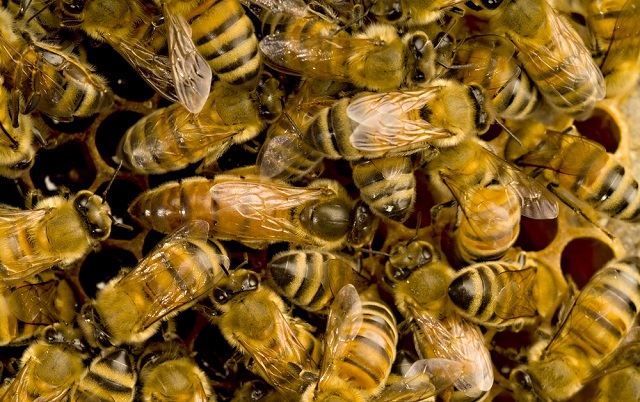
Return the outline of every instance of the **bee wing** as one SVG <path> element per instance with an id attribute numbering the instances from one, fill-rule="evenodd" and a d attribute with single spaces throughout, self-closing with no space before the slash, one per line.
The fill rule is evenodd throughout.
<path id="1" fill-rule="evenodd" d="M 530 267 L 523 269 L 503 272 L 498 275 L 501 279 L 497 280 L 497 283 L 504 283 L 507 285 L 499 291 L 496 297 L 496 303 L 495 312 L 498 317 L 505 319 L 510 319 L 522 317 L 531 317 L 536 315 L 537 310 L 533 300 L 532 293 L 537 273 L 535 267 Z"/>
<path id="2" fill-rule="evenodd" d="M 0 399 L 3 401 L 13 401 L 18 402 L 32 399 L 27 386 L 31 380 L 29 379 L 31 369 L 37 360 L 32 356 L 29 360 L 27 360 L 18 372 L 15 378 L 13 379 Z"/>
<path id="3" fill-rule="evenodd" d="M 173 77 L 173 71 L 169 57 L 158 55 L 147 49 L 140 43 L 128 41 L 122 38 L 116 38 L 106 33 L 102 36 L 138 73 L 150 86 L 168 100 L 175 102 L 180 101 L 176 93 L 176 84 Z"/>
<path id="4" fill-rule="evenodd" d="M 58 321 L 58 315 L 52 307 L 57 287 L 57 280 L 51 280 L 46 282 L 20 286 L 11 291 L 10 295 L 7 299 L 7 303 L 13 315 L 21 321 L 29 324 L 46 325 L 50 325 Z"/>
<path id="5" fill-rule="evenodd" d="M 461 363 L 449 359 L 434 358 L 418 360 L 414 363 L 400 381 L 387 385 L 379 395 L 373 400 L 378 401 L 399 402 L 420 401 L 428 398 L 441 392 L 453 384 L 455 379 L 459 377 L 463 371 L 463 367 Z"/>
<path id="6" fill-rule="evenodd" d="M 205 104 L 210 92 L 212 73 L 210 66 L 197 50 L 192 38 L 192 30 L 184 17 L 171 11 L 165 2 L 163 6 L 164 15 L 167 20 L 168 41 L 169 49 L 169 59 L 172 71 L 177 97 L 184 107 L 192 113 L 199 113 Z"/>
<path id="7" fill-rule="evenodd" d="M 297 188 L 272 182 L 249 181 L 237 182 L 233 181 L 227 182 L 222 181 L 211 186 L 210 193 L 215 203 L 220 206 L 217 215 L 227 217 L 232 215 L 236 217 L 233 221 L 225 221 L 223 226 L 215 221 L 217 233 L 226 234 L 225 230 L 229 230 L 234 238 L 245 239 L 249 241 L 255 241 L 255 235 L 251 233 L 245 233 L 242 229 L 252 222 L 258 227 L 266 229 L 260 236 L 266 240 L 301 240 L 300 231 L 287 217 L 291 209 L 305 204 L 309 202 L 321 200 L 334 193 L 326 189 Z"/>
<path id="8" fill-rule="evenodd" d="M 436 127 L 423 119 L 410 119 L 406 114 L 420 109 L 436 96 L 441 87 L 436 86 L 418 90 L 396 91 L 362 96 L 355 98 L 347 108 L 347 117 L 357 124 L 350 138 L 350 142 L 355 148 L 365 152 L 380 152 L 397 151 L 415 144 L 426 142 L 431 140 L 450 137 L 452 134 L 440 127 Z"/>
<path id="9" fill-rule="evenodd" d="M 268 12 L 276 14 L 283 13 L 300 18 L 307 16 L 308 10 L 306 3 L 302 0 L 240 0 L 241 3 L 249 8 L 259 19 L 263 13 Z"/>
<path id="10" fill-rule="evenodd" d="M 154 280 L 159 271 L 165 271 L 167 261 L 175 267 L 179 267 L 185 264 L 184 258 L 177 261 L 171 261 L 166 250 L 182 242 L 190 240 L 199 240 L 206 241 L 208 237 L 209 225 L 206 221 L 195 220 L 182 226 L 164 239 L 144 258 L 139 262 L 137 266 L 122 278 L 120 282 L 131 282 L 137 286 Z M 221 277 L 230 268 L 230 260 L 226 255 L 217 254 L 218 264 L 224 268 L 218 273 L 203 271 L 199 273 L 210 276 L 201 278 L 200 283 L 205 281 L 206 285 L 202 286 L 195 292 L 177 292 L 174 287 L 167 287 L 164 291 L 157 294 L 148 313 L 144 318 L 142 328 L 147 328 L 174 310 L 186 304 L 192 303 L 209 293 Z"/>
<path id="11" fill-rule="evenodd" d="M 321 154 L 307 146 L 293 130 L 268 137 L 264 143 L 258 155 L 257 162 L 261 176 L 269 178 L 277 178 L 285 181 L 299 175 L 298 169 L 293 169 L 288 172 L 288 168 L 294 168 L 298 166 L 311 164 L 314 159 L 317 166 L 324 158 Z M 275 124 L 285 124 L 282 121 Z M 302 159 L 301 163 L 296 162 Z"/>
<path id="12" fill-rule="evenodd" d="M 0 280 L 4 280 L 5 284 L 10 285 L 14 285 L 23 280 L 39 273 L 60 263 L 61 259 L 54 256 L 30 253 L 32 254 L 26 254 L 13 261 L 8 265 L 0 263 Z M 33 227 L 33 223 L 41 221 L 51 211 L 47 209 L 23 210 L 13 209 L 0 209 L 0 233 L 16 233 Z"/>
<path id="13" fill-rule="evenodd" d="M 640 46 L 630 44 L 626 39 L 640 37 L 640 0 L 627 0 L 622 7 L 618 14 L 618 18 L 614 28 L 610 44 L 605 57 L 601 65 L 601 70 L 605 76 L 619 65 L 637 61 L 640 56 Z M 603 5 L 608 3 L 597 2 L 593 4 Z M 610 10 L 602 10 L 603 14 Z"/>
<path id="14" fill-rule="evenodd" d="M 519 76 L 522 70 L 515 59 L 517 50 L 514 43 L 499 35 L 481 35 L 466 39 L 455 51 L 453 64 L 456 65 L 457 78 L 466 83 L 476 83 L 488 90 L 492 96 L 508 85 L 512 80 Z M 504 66 L 511 66 L 507 74 L 504 69 L 498 69 L 494 66 L 498 64 Z M 486 51 L 476 52 L 482 48 Z M 490 59 L 487 55 L 491 55 Z"/>
<path id="15" fill-rule="evenodd" d="M 573 175 L 584 175 L 590 173 L 597 172 L 603 169 L 609 157 L 605 148 L 600 144 L 587 138 L 571 134 L 547 130 L 544 142 L 544 146 L 530 151 L 517 160 L 517 164 L 547 168 L 564 174 Z M 584 155 L 592 155 L 596 157 L 585 158 Z"/>
<path id="16" fill-rule="evenodd" d="M 321 390 L 332 373 L 334 363 L 342 354 L 352 340 L 355 339 L 362 325 L 363 321 L 362 307 L 359 295 L 357 291 L 353 285 L 346 285 L 337 294 L 331 306 L 327 322 L 325 342 L 323 358 L 321 365 L 320 376 L 317 387 Z"/>
<path id="17" fill-rule="evenodd" d="M 346 255 L 345 257 L 333 258 L 325 262 L 325 269 L 328 271 L 329 275 L 325 275 L 324 278 L 328 283 L 325 284 L 333 295 L 337 295 L 346 285 L 352 285 L 357 289 L 363 289 L 368 285 L 368 281 L 356 270 L 356 265 L 355 261 L 348 261 Z"/>
<path id="18" fill-rule="evenodd" d="M 347 68 L 347 56 L 356 52 L 360 54 L 367 54 L 375 51 L 380 48 L 379 40 L 365 38 L 356 38 L 349 36 L 337 36 L 327 37 L 302 33 L 294 35 L 282 33 L 265 36 L 260 43 L 260 48 L 266 57 L 265 62 L 275 69 L 285 73 L 300 75 L 323 79 L 329 79 L 341 81 L 351 81 Z"/>
<path id="19" fill-rule="evenodd" d="M 633 366 L 640 367 L 640 327 L 636 326 L 631 328 L 625 337 L 614 351 L 604 359 L 584 382 L 586 383 L 613 373 L 620 370 Z"/>
<path id="20" fill-rule="evenodd" d="M 572 98 L 583 100 L 588 99 L 599 100 L 604 98 L 606 90 L 602 73 L 594 61 L 580 38 L 575 35 L 560 18 L 550 5 L 543 4 L 547 13 L 546 24 L 550 24 L 550 42 L 541 47 L 539 43 L 526 43 L 522 41 L 515 40 L 515 45 L 520 49 L 519 56 L 526 60 L 523 64 L 531 77 L 540 77 L 537 82 L 544 81 L 547 87 L 552 88 L 559 100 L 563 98 L 567 107 L 576 106 L 566 99 L 565 94 L 572 93 Z M 561 74 L 548 74 L 552 65 L 563 70 Z M 565 59 L 558 59 L 558 49 L 562 49 L 560 53 Z M 592 81 L 592 85 L 586 86 L 584 81 Z"/>
<path id="21" fill-rule="evenodd" d="M 484 340 L 478 329 L 456 314 L 446 317 L 442 322 L 423 310 L 409 303 L 407 305 L 434 356 L 440 358 L 449 359 L 462 364 L 463 372 L 454 383 L 457 388 L 462 391 L 470 391 L 477 388 L 482 391 L 487 391 L 493 386 L 493 370 L 490 355 L 485 345 Z"/>

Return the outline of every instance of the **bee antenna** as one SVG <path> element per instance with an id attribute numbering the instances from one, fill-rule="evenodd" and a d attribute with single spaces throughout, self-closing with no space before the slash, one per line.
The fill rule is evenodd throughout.
<path id="1" fill-rule="evenodd" d="M 508 133 L 522 148 L 524 146 L 517 136 L 507 128 L 503 122 L 498 118 L 495 118 L 495 122 L 502 127 L 502 129 Z"/>
<path id="2" fill-rule="evenodd" d="M 375 255 L 380 255 L 388 257 L 390 257 L 390 254 L 383 252 L 370 249 L 368 249 L 362 248 L 358 247 L 353 248 L 358 251 L 367 253 Z"/>
<path id="3" fill-rule="evenodd" d="M 109 217 L 112 222 L 112 225 L 118 227 L 131 231 L 132 231 L 135 229 L 130 225 L 118 222 L 111 214 L 108 214 Z"/>
<path id="4" fill-rule="evenodd" d="M 0 124 L 0 127 L 2 131 L 12 144 L 10 149 L 17 150 L 19 146 L 19 144 L 11 135 L 5 128 L 3 124 Z"/>
<path id="5" fill-rule="evenodd" d="M 414 241 L 418 238 L 419 230 L 421 226 L 421 219 L 422 211 L 418 211 L 416 215 L 416 230 L 414 236 L 408 242 L 408 243 L 412 243 Z"/>
<path id="6" fill-rule="evenodd" d="M 27 23 L 29 23 L 46 9 L 53 3 L 53 0 L 49 1 L 47 1 L 44 6 L 32 15 L 27 21 Z M 22 9 L 21 12 L 24 12 Z"/>
<path id="7" fill-rule="evenodd" d="M 106 201 L 106 196 L 112 185 L 115 180 L 116 177 L 122 166 L 122 161 L 120 161 L 114 173 L 109 182 L 102 195 L 102 203 L 104 204 Z"/>
<path id="8" fill-rule="evenodd" d="M 303 134 L 302 132 L 295 122 L 293 120 L 291 116 L 285 110 L 284 114 L 287 118 L 291 124 L 294 129 L 301 138 Z"/>

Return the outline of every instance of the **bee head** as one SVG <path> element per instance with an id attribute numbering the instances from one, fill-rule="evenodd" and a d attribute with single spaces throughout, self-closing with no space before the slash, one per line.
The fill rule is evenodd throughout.
<path id="1" fill-rule="evenodd" d="M 356 204 L 351 213 L 350 220 L 350 226 L 349 231 L 347 234 L 347 241 L 350 245 L 359 247 L 371 243 L 372 240 L 379 223 L 379 218 L 373 214 L 367 205 L 360 199 Z"/>
<path id="2" fill-rule="evenodd" d="M 111 213 L 110 208 L 107 203 L 104 203 L 102 198 L 89 191 L 83 190 L 78 193 L 74 199 L 74 207 L 82 217 L 87 226 L 89 234 L 93 239 L 104 240 L 108 238 L 110 234 L 112 223 Z"/>
<path id="3" fill-rule="evenodd" d="M 257 290 L 260 284 L 260 276 L 256 273 L 245 269 L 241 269 L 233 272 L 227 281 L 225 281 L 214 289 L 212 293 L 212 300 L 219 305 L 223 305 L 230 301 L 237 295 L 243 293 Z"/>
<path id="4" fill-rule="evenodd" d="M 394 282 L 406 279 L 417 269 L 439 258 L 433 247 L 429 242 L 423 241 L 412 241 L 407 244 L 399 244 L 391 250 L 391 254 L 385 268 L 385 275 L 389 281 Z"/>

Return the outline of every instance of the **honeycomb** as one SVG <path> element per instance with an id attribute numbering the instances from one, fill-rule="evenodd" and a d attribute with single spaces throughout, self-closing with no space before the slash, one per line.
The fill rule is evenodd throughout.
<path id="1" fill-rule="evenodd" d="M 35 164 L 30 170 L 14 180 L 0 178 L 0 202 L 23 209 L 25 195 L 31 190 L 38 189 L 46 196 L 55 195 L 64 187 L 75 193 L 84 188 L 101 195 L 115 173 L 117 165 L 113 158 L 118 144 L 125 131 L 141 117 L 169 103 L 152 90 L 126 62 L 107 45 L 101 45 L 84 40 L 87 58 L 108 81 L 115 94 L 116 101 L 112 108 L 89 118 L 78 118 L 70 123 L 59 123 L 33 112 L 49 143 L 38 150 Z M 602 227 L 615 235 L 613 239 L 560 203 L 560 215 L 554 220 L 534 220 L 523 217 L 519 237 L 509 257 L 521 250 L 527 251 L 529 257 L 556 268 L 558 276 L 568 275 L 578 288 L 584 286 L 594 272 L 611 259 L 638 253 L 640 246 L 640 226 L 613 220 L 588 212 Z M 79 295 L 78 306 L 94 297 L 98 289 L 124 267 L 133 267 L 164 235 L 138 227 L 126 213 L 130 202 L 140 193 L 168 181 L 195 175 L 196 165 L 183 170 L 156 176 L 139 175 L 123 170 L 118 172 L 107 196 L 114 217 L 134 230 L 114 226 L 110 238 L 102 242 L 101 247 L 67 269 L 65 273 Z M 178 332 L 196 352 L 196 359 L 210 378 L 219 401 L 230 400 L 235 390 L 248 380 L 254 378 L 246 369 L 229 364 L 234 353 L 215 327 L 211 326 L 198 311 L 183 312 L 178 318 Z M 639 140 L 640 115 L 636 112 L 640 103 L 640 90 L 622 102 L 602 101 L 588 120 L 575 123 L 581 132 L 603 145 L 627 167 L 632 167 L 636 177 L 640 177 Z M 419 223 L 418 238 L 432 239 L 432 229 L 428 217 L 433 201 L 427 191 L 424 173 L 417 171 L 419 187 L 416 210 L 405 224 L 382 222 L 373 244 L 374 249 L 388 251 L 397 242 L 414 238 Z M 278 246 L 265 250 L 253 250 L 233 242 L 225 243 L 236 266 L 247 256 L 251 269 L 264 273 L 269 258 L 278 250 Z M 493 351 L 496 382 L 487 400 L 511 400 L 511 395 L 505 388 L 509 377 L 501 374 L 514 367 L 515 362 L 503 356 L 496 347 Z M 253 163 L 256 157 L 249 147 L 235 146 L 218 161 L 220 171 Z M 487 340 L 494 346 L 519 347 L 528 345 L 530 333 L 488 333 Z M 352 180 L 345 172 L 350 170 L 345 161 L 325 161 L 324 175 L 338 179 L 350 190 L 355 190 Z M 3 378 L 10 377 L 25 346 L 0 348 L 0 361 L 5 368 Z M 320 328 L 324 327 L 323 319 L 295 309 L 296 313 Z M 503 148 L 506 136 L 502 135 L 488 141 L 497 149 Z M 366 268 L 380 264 L 380 257 L 362 257 Z M 581 125 L 590 129 L 580 130 Z"/>

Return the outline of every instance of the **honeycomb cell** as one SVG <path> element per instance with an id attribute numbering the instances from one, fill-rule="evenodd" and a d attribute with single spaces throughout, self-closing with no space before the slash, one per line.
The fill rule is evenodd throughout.
<path id="1" fill-rule="evenodd" d="M 113 113 L 106 117 L 100 124 L 96 132 L 96 147 L 100 155 L 105 162 L 113 167 L 117 166 L 113 158 L 116 154 L 116 150 L 120 140 L 128 128 L 134 124 L 144 115 L 129 111 L 122 111 Z"/>
<path id="2" fill-rule="evenodd" d="M 620 127 L 612 115 L 607 112 L 607 110 L 600 108 L 596 108 L 588 119 L 584 121 L 575 121 L 574 124 L 580 133 L 584 136 L 603 145 L 609 153 L 614 153 L 617 151 L 621 138 L 621 132 Z"/>
<path id="3" fill-rule="evenodd" d="M 35 163 L 31 171 L 31 178 L 36 188 L 41 189 L 45 195 L 49 195 L 58 193 L 61 186 L 65 187 L 75 193 L 83 189 L 88 189 L 94 181 L 96 176 L 96 166 L 86 149 L 84 144 L 77 141 L 70 141 L 52 150 L 44 149 L 39 150 L 36 159 Z"/>
<path id="4" fill-rule="evenodd" d="M 525 251 L 539 251 L 545 249 L 555 238 L 558 232 L 558 219 L 552 219 L 540 220 L 528 218 L 523 216 L 520 223 L 520 232 L 515 244 L 515 246 L 522 248 Z"/>
<path id="5" fill-rule="evenodd" d="M 125 224 L 131 226 L 136 225 L 127 212 L 127 208 L 131 202 L 141 191 L 140 187 L 136 184 L 127 180 L 116 179 L 113 183 L 106 197 L 110 207 L 113 216 L 117 221 L 121 221 Z M 112 239 L 132 240 L 136 235 L 136 231 L 113 225 L 110 237 Z M 97 190 L 96 194 L 103 194 L 108 182 L 104 182 Z"/>
<path id="6" fill-rule="evenodd" d="M 5 204 L 13 206 L 19 208 L 24 208 L 25 204 L 25 191 L 13 180 L 4 177 L 0 177 L 0 187 L 2 190 L 0 193 L 0 204 Z"/>
<path id="7" fill-rule="evenodd" d="M 596 238 L 586 237 L 572 239 L 565 247 L 561 255 L 561 268 L 563 273 L 571 276 L 580 289 L 585 285 L 597 270 L 604 266 L 607 262 L 615 257 L 614 251 L 606 244 Z"/>
<path id="8" fill-rule="evenodd" d="M 48 126 L 54 130 L 65 133 L 80 133 L 84 132 L 89 129 L 96 119 L 98 115 L 96 115 L 85 117 L 75 117 L 72 121 L 68 122 L 59 122 L 46 116 L 41 115 L 44 122 Z"/>
<path id="9" fill-rule="evenodd" d="M 78 279 L 81 286 L 86 295 L 90 298 L 94 298 L 97 290 L 118 274 L 122 268 L 132 268 L 137 264 L 137 260 L 133 254 L 127 251 L 113 247 L 104 247 L 98 252 L 90 253 L 80 268 Z"/>

